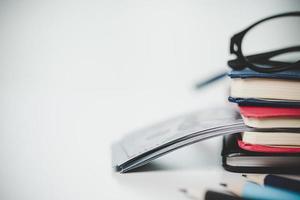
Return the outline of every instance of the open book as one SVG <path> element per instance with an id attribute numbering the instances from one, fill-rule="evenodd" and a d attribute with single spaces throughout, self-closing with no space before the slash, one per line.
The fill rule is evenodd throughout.
<path id="1" fill-rule="evenodd" d="M 125 136 L 123 139 L 112 145 L 112 162 L 114 168 L 122 173 L 129 171 L 144 165 L 157 158 L 165 154 L 180 148 L 212 137 L 242 132 L 249 130 L 244 124 L 240 116 L 235 110 L 230 107 L 209 109 L 180 116 L 157 124 L 130 134 Z"/>

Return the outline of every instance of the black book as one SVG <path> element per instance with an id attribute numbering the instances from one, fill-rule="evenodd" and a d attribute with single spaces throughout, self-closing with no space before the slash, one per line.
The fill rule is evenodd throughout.
<path id="1" fill-rule="evenodd" d="M 223 166 L 226 170 L 234 172 L 245 173 L 273 173 L 277 174 L 280 173 L 291 174 L 295 174 L 300 173 L 300 153 L 273 153 L 253 152 L 247 151 L 242 149 L 238 147 L 237 140 L 240 134 L 234 134 L 232 135 L 228 135 L 224 136 L 223 143 L 222 156 Z"/>

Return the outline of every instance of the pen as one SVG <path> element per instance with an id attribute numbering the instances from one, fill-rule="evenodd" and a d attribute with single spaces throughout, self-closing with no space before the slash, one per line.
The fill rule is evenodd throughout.
<path id="1" fill-rule="evenodd" d="M 243 200 L 243 198 L 229 194 L 227 193 L 210 190 L 207 190 L 204 195 L 203 193 L 197 190 L 193 189 L 180 189 L 181 193 L 182 192 L 188 197 L 192 199 L 199 200 L 205 199 L 203 200 Z M 203 197 L 204 196 L 204 199 Z"/>
<path id="2" fill-rule="evenodd" d="M 232 192 L 237 195 L 246 199 L 250 199 L 271 200 L 299 200 L 300 198 L 300 193 L 295 192 L 291 191 L 287 191 L 282 189 L 275 188 L 270 186 L 261 186 L 261 185 L 246 181 L 240 182 L 242 181 L 237 181 L 239 182 L 229 183 L 221 183 L 221 185 L 227 188 Z"/>
<path id="3" fill-rule="evenodd" d="M 276 175 L 263 175 L 247 174 L 242 175 L 248 179 L 248 180 L 252 181 L 261 185 L 273 186 L 274 187 L 290 190 L 298 192 L 300 192 L 300 181 Z"/>
<path id="4" fill-rule="evenodd" d="M 199 89 L 204 87 L 216 81 L 221 79 L 227 75 L 227 72 L 222 72 L 214 76 L 200 82 L 196 84 L 195 89 Z"/>

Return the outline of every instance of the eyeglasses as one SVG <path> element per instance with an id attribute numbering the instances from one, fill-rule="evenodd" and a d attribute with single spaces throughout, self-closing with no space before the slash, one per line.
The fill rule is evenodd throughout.
<path id="1" fill-rule="evenodd" d="M 269 24 L 264 22 L 268 22 L 277 21 L 281 19 L 295 18 L 300 19 L 300 12 L 290 12 L 271 16 L 263 19 L 251 25 L 242 31 L 232 36 L 230 43 L 230 53 L 236 56 L 236 59 L 230 60 L 228 62 L 228 66 L 234 70 L 242 70 L 248 68 L 254 71 L 265 73 L 273 73 L 287 70 L 296 69 L 300 69 L 300 61 L 299 54 L 295 62 L 288 60 L 278 60 L 274 59 L 274 58 L 295 53 L 300 53 L 300 45 L 292 46 L 287 47 L 278 49 L 271 51 L 263 51 L 263 53 L 255 54 L 249 54 L 245 49 L 246 43 L 245 39 L 248 36 L 252 34 L 254 30 L 262 26 L 258 25 Z M 300 39 L 300 23 L 292 24 L 285 21 L 280 23 L 280 26 L 273 29 L 269 29 L 275 32 L 266 36 L 270 38 L 274 37 L 275 41 L 272 41 L 272 44 L 280 40 L 273 36 L 277 34 L 274 34 L 286 28 L 282 25 L 287 24 L 286 31 L 289 31 L 292 27 L 296 29 L 296 31 L 290 31 L 294 33 L 293 36 Z M 209 79 L 197 84 L 196 87 L 198 89 L 226 76 L 226 72 L 223 72 Z M 255 49 L 259 50 L 256 45 L 259 43 L 268 47 L 273 45 L 263 40 L 259 42 L 255 41 L 254 44 Z M 285 37 L 284 40 L 290 39 Z M 246 44 L 253 44 L 249 42 Z M 284 38 L 280 38 L 281 40 Z"/>
<path id="2" fill-rule="evenodd" d="M 273 57 L 288 53 L 296 52 L 300 52 L 300 46 L 294 46 L 277 50 L 249 56 L 244 56 L 242 48 L 243 40 L 246 34 L 250 32 L 254 28 L 259 25 L 267 21 L 272 20 L 279 18 L 296 17 L 300 17 L 300 12 L 292 12 L 288 13 L 285 13 L 272 16 L 261 20 L 253 24 L 244 30 L 236 34 L 231 38 L 230 47 L 230 53 L 236 55 L 236 59 L 228 61 L 228 65 L 235 70 L 241 70 L 246 68 L 246 67 L 258 72 L 266 73 L 270 73 L 283 71 L 291 69 L 296 69 L 296 68 L 300 69 L 300 59 L 292 63 L 288 62 L 276 61 L 270 59 Z M 300 35 L 297 36 L 300 38 Z M 269 36 L 272 37 L 272 35 Z"/>

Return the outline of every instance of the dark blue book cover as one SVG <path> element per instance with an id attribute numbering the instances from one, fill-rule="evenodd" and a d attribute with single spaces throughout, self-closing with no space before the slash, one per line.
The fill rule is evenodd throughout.
<path id="1" fill-rule="evenodd" d="M 241 106 L 259 106 L 276 107 L 300 107 L 300 101 L 296 101 L 280 100 L 269 100 L 265 99 L 247 98 L 238 98 L 230 97 L 227 99 L 231 102 L 236 103 Z"/>
<path id="2" fill-rule="evenodd" d="M 233 70 L 227 74 L 231 78 L 263 78 L 280 79 L 287 79 L 296 80 L 300 80 L 300 70 L 291 70 L 273 73 L 262 73 L 251 70 L 247 68 L 248 69 L 240 70 Z"/>

